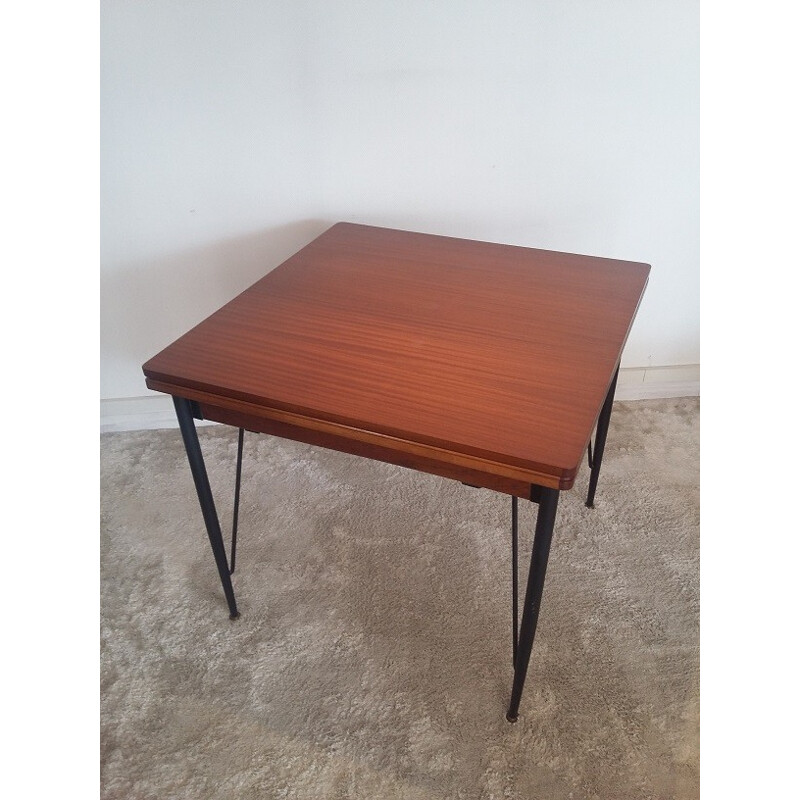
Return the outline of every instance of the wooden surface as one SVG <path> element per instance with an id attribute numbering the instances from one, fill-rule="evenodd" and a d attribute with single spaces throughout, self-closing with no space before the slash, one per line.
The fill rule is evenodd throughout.
<path id="1" fill-rule="evenodd" d="M 199 401 L 208 419 L 248 421 L 247 427 L 456 477 L 518 495 L 526 483 L 567 489 L 572 485 L 648 279 L 649 265 L 339 223 L 146 363 L 143 367 L 148 387 Z"/>

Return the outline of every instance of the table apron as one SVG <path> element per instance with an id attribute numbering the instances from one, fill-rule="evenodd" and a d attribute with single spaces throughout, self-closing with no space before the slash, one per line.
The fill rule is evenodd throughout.
<path id="1" fill-rule="evenodd" d="M 569 489 L 575 477 L 566 478 L 494 461 L 488 459 L 347 426 L 330 421 L 307 417 L 283 410 L 262 408 L 246 402 L 229 398 L 222 399 L 203 391 L 164 383 L 148 378 L 147 383 L 149 388 L 189 400 L 199 415 L 204 419 L 322 447 L 426 472 L 476 486 L 531 500 L 537 500 L 540 487 Z"/>
<path id="2" fill-rule="evenodd" d="M 258 417 L 199 402 L 199 409 L 203 419 L 243 428 L 249 431 L 267 434 L 304 443 L 400 466 L 460 481 L 478 488 L 485 488 L 509 495 L 530 499 L 537 493 L 538 486 L 533 486 L 530 482 L 484 472 L 467 467 L 434 459 L 415 453 L 400 451 L 369 442 L 338 436 L 330 432 L 315 430 L 262 417 Z"/>

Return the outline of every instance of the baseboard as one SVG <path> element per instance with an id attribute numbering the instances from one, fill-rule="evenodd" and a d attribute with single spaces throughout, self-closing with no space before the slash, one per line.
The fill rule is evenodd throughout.
<path id="1" fill-rule="evenodd" d="M 700 364 L 672 366 L 621 368 L 615 395 L 616 400 L 634 400 L 700 396 Z"/>
<path id="2" fill-rule="evenodd" d="M 150 395 L 140 397 L 105 399 L 100 400 L 100 433 L 125 431 L 165 429 L 179 427 L 171 397 L 164 395 Z M 197 425 L 208 425 L 217 423 L 198 420 Z"/>
<path id="3" fill-rule="evenodd" d="M 616 393 L 616 400 L 629 400 L 700 396 L 700 365 L 684 365 L 680 366 L 637 368 L 621 368 Z M 106 399 L 101 400 L 100 429 L 102 433 L 123 431 L 176 428 L 177 422 L 171 398 L 165 395 L 151 395 L 139 397 Z M 197 424 L 214 424 L 206 421 Z"/>

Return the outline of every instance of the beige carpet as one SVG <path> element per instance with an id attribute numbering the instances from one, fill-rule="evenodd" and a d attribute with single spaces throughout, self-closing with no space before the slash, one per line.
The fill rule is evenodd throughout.
<path id="1" fill-rule="evenodd" d="M 518 724 L 504 721 L 512 677 L 510 629 L 510 498 L 445 480 L 265 436 L 246 435 L 238 562 L 234 582 L 242 618 L 230 622 L 178 431 L 109 434 L 102 436 L 102 636 L 101 769 L 102 797 L 122 799 L 211 798 L 575 798 L 694 798 L 698 796 L 699 686 L 699 403 L 696 398 L 616 403 L 595 510 L 585 509 L 586 466 L 572 491 L 562 493 L 539 626 Z M 224 529 L 229 531 L 237 432 L 217 426 L 199 430 Z M 521 566 L 524 585 L 536 506 L 521 503 Z"/>

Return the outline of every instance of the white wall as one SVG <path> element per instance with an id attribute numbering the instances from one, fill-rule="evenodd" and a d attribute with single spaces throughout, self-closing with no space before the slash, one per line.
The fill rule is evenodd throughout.
<path id="1" fill-rule="evenodd" d="M 140 364 L 337 220 L 347 220 L 463 237 L 651 262 L 651 282 L 622 360 L 625 368 L 699 364 L 699 10 L 697 0 L 480 0 L 404 0 L 273 2 L 266 0 L 105 0 L 101 5 L 101 232 L 101 397 L 118 398 L 147 395 Z"/>

